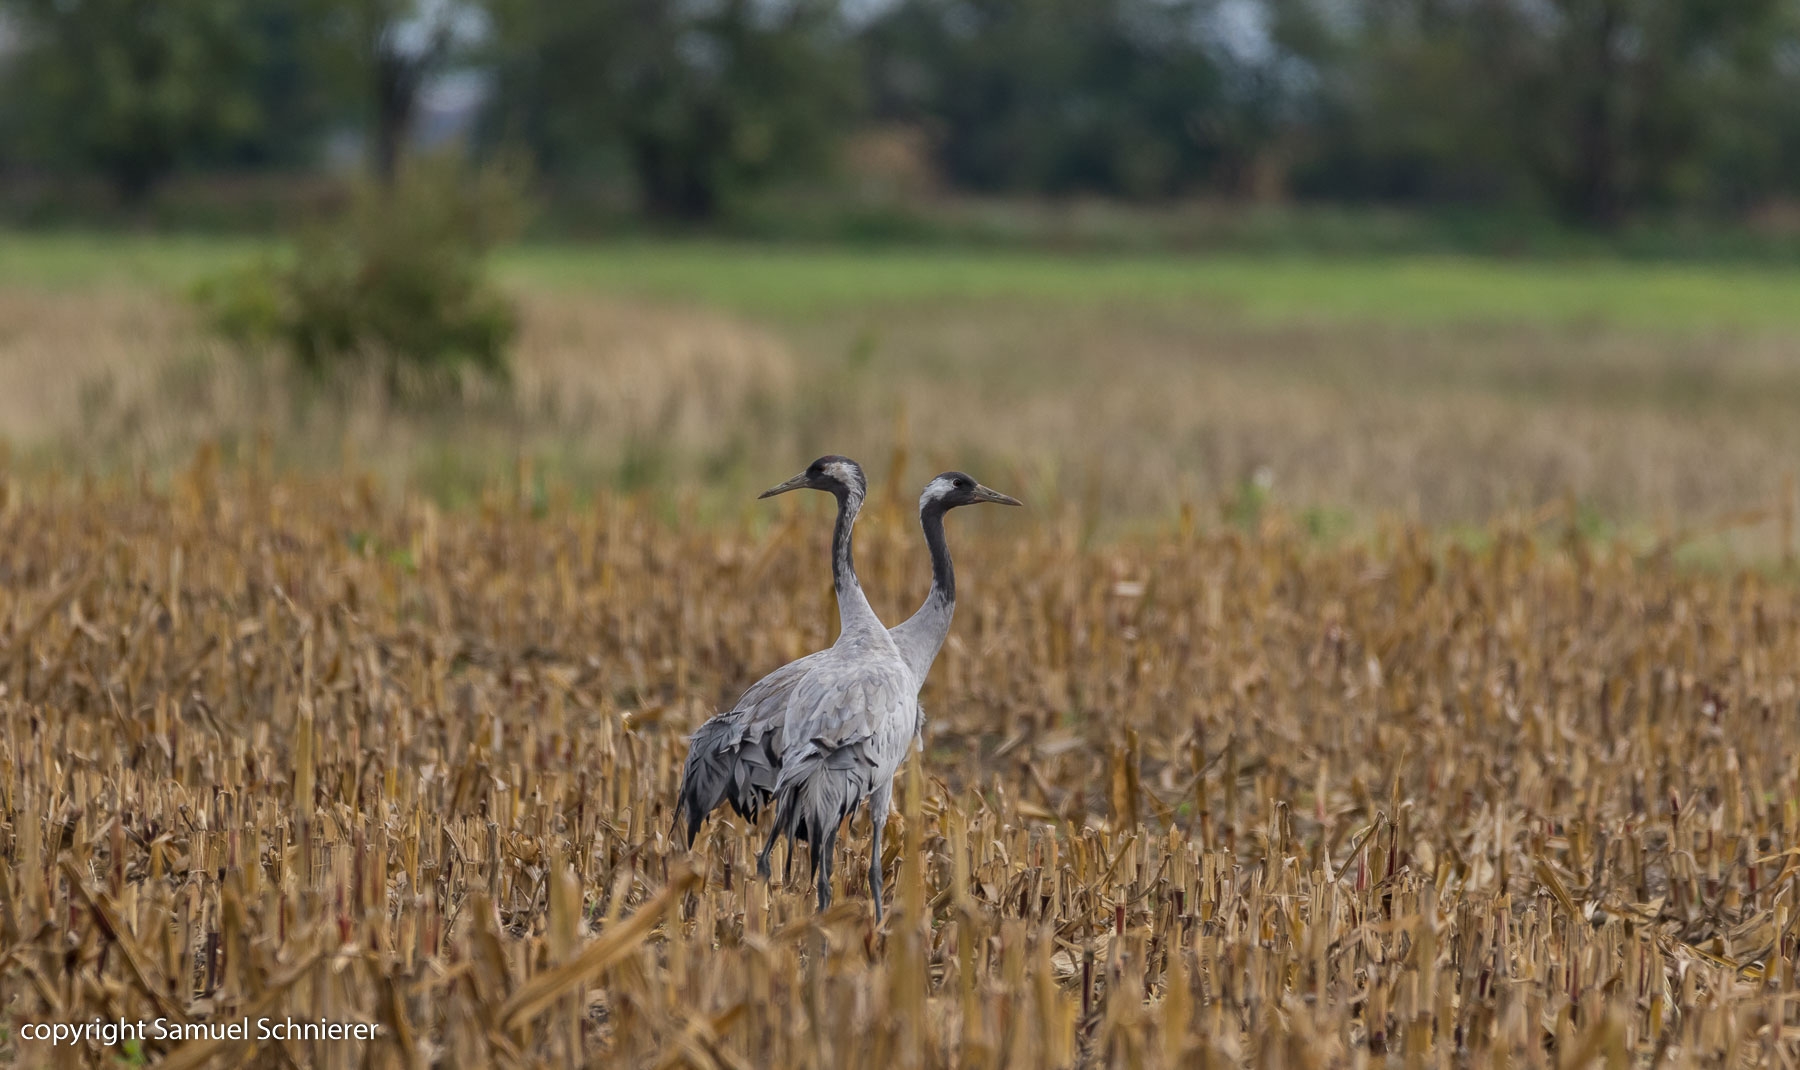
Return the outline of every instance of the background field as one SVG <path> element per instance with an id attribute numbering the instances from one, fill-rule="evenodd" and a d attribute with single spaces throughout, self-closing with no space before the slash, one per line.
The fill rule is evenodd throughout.
<path id="1" fill-rule="evenodd" d="M 1561 503 L 1594 529 L 1704 541 L 1704 553 L 1779 554 L 1779 524 L 1732 525 L 1786 507 L 1799 433 L 1790 417 L 1800 394 L 1800 270 L 1773 267 L 1417 258 L 1070 256 L 951 250 L 853 251 L 708 243 L 525 248 L 502 255 L 500 277 L 524 301 L 524 333 L 512 392 L 479 392 L 447 413 L 310 404 L 206 336 L 181 295 L 220 267 L 281 253 L 251 241 L 10 236 L 0 243 L 0 357 L 18 374 L 0 405 L 0 425 L 20 462 L 105 471 L 164 471 L 214 439 L 233 457 L 264 449 L 282 466 L 324 471 L 345 462 L 453 502 L 518 473 L 582 496 L 607 487 L 729 511 L 798 460 L 830 449 L 855 453 L 884 478 L 897 449 L 910 459 L 906 485 L 953 464 L 1015 489 L 1046 511 L 1077 510 L 1098 531 L 1171 523 L 1183 509 L 1244 519 L 1267 504 L 1280 504 L 1322 533 L 1341 534 L 1387 515 L 1458 527 Z"/>

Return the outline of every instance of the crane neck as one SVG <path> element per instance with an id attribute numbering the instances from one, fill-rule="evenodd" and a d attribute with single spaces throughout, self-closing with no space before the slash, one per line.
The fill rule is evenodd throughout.
<path id="1" fill-rule="evenodd" d="M 945 539 L 944 518 L 947 508 L 935 501 L 922 508 L 920 516 L 921 524 L 930 556 L 932 569 L 932 585 L 926 602 L 938 601 L 953 606 L 955 599 L 955 578 L 953 564 Z M 944 623 L 947 631 L 948 620 Z"/>
<path id="2" fill-rule="evenodd" d="M 839 608 L 841 633 L 846 634 L 873 629 L 883 630 L 860 585 L 854 566 L 852 546 L 853 528 L 863 503 L 863 495 L 853 490 L 845 490 L 837 492 L 838 508 L 833 540 L 833 582 Z"/>
<path id="3" fill-rule="evenodd" d="M 920 519 L 932 565 L 932 584 L 921 607 L 910 617 L 891 631 L 896 645 L 921 687 L 950 630 L 955 606 L 955 581 L 953 565 L 945 537 L 944 518 L 948 508 L 934 501 L 921 506 Z"/>

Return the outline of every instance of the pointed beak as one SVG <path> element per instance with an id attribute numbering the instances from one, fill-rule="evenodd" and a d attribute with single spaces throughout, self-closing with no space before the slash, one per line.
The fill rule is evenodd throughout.
<path id="1" fill-rule="evenodd" d="M 764 499 L 808 486 L 807 473 L 803 472 L 788 480 L 765 491 L 758 495 L 758 499 Z"/>
<path id="2" fill-rule="evenodd" d="M 1022 502 L 1012 497 L 993 490 L 978 483 L 973 493 L 975 498 L 980 501 L 1012 506 L 1022 506 Z"/>

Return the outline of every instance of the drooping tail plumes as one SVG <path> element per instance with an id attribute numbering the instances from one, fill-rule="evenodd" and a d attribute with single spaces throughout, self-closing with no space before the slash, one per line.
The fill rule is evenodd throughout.
<path id="1" fill-rule="evenodd" d="M 777 839 L 785 835 L 790 859 L 796 838 L 808 842 L 812 876 L 816 879 L 820 909 L 829 906 L 833 851 L 842 820 L 850 815 L 875 786 L 875 768 L 865 747 L 859 744 L 827 749 L 811 745 L 800 756 L 788 755 L 775 790 L 776 819 L 759 858 L 759 865 L 766 866 L 766 860 Z"/>
<path id="2" fill-rule="evenodd" d="M 674 810 L 677 826 L 686 817 L 685 842 L 690 849 L 706 817 L 722 803 L 729 802 L 735 812 L 753 824 L 772 795 L 776 778 L 777 756 L 770 754 L 763 740 L 746 740 L 741 716 L 736 711 L 711 718 L 692 735 Z"/>
<path id="3" fill-rule="evenodd" d="M 675 805 L 675 819 L 678 828 L 685 814 L 686 820 L 684 836 L 686 846 L 691 847 L 707 815 L 724 800 L 731 777 L 728 758 L 719 751 L 724 728 L 715 717 L 702 725 L 691 738 Z"/>

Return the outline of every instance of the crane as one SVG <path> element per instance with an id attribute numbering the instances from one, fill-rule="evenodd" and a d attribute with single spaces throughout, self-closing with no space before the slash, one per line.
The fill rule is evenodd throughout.
<path id="1" fill-rule="evenodd" d="M 771 799 L 784 742 L 780 730 L 796 684 L 829 661 L 833 645 L 782 666 L 751 685 L 732 708 L 709 719 L 692 736 L 674 811 L 677 823 L 687 815 L 686 841 L 689 848 L 708 814 L 727 801 L 738 814 L 753 823 Z M 839 499 L 833 552 L 833 572 L 842 628 L 840 644 L 852 630 L 863 631 L 869 622 L 880 625 L 856 581 L 850 553 L 850 532 L 866 493 L 866 481 L 858 463 L 839 454 L 819 457 L 800 474 L 758 496 L 763 499 L 800 488 L 823 490 Z"/>
<path id="2" fill-rule="evenodd" d="M 796 688 L 832 651 L 811 653 L 770 673 L 749 688 L 732 708 L 710 719 L 693 734 L 677 799 L 676 820 L 687 814 L 686 843 L 690 847 L 706 815 L 727 801 L 739 815 L 753 822 L 773 797 L 785 749 L 785 729 Z M 1017 500 L 987 488 L 965 473 L 951 471 L 933 478 L 920 495 L 920 518 L 932 564 L 932 585 L 918 612 L 888 632 L 910 673 L 915 716 L 911 736 L 916 738 L 923 723 L 915 699 L 948 632 L 955 603 L 954 573 L 944 536 L 943 517 L 949 509 L 981 502 L 1021 505 Z M 840 493 L 839 534 L 845 541 L 843 552 L 848 568 L 839 571 L 834 545 L 834 579 L 843 619 L 844 580 L 855 586 L 854 565 L 849 561 L 848 530 L 864 492 L 858 491 L 853 505 L 848 488 L 863 486 L 860 468 L 846 458 L 830 456 L 820 458 L 801 475 L 764 493 L 761 498 L 804 487 Z M 872 822 L 885 823 L 891 790 L 892 773 L 869 797 Z M 871 863 L 870 881 L 878 919 L 881 914 L 880 825 L 875 825 L 876 842 Z M 810 838 L 813 822 L 800 822 L 789 830 L 789 837 L 809 840 L 816 876 L 823 849 Z M 757 859 L 761 875 L 769 876 L 767 846 Z M 832 480 L 833 465 L 845 464 L 851 474 Z M 827 902 L 829 873 L 821 886 Z M 854 596 L 866 604 L 858 586 Z"/>
<path id="3" fill-rule="evenodd" d="M 944 535 L 943 518 L 948 509 L 980 502 L 1021 505 L 1017 500 L 987 488 L 962 472 L 947 472 L 933 479 L 921 494 L 920 516 L 933 567 L 933 584 L 920 611 L 888 633 L 910 689 L 904 694 L 894 692 L 887 673 L 861 683 L 860 695 L 854 683 L 814 694 L 811 677 L 797 684 L 780 733 L 785 739 L 774 789 L 777 818 L 759 858 L 759 872 L 768 875 L 767 857 L 780 834 L 795 838 L 806 839 L 817 878 L 819 909 L 829 906 L 832 852 L 841 820 L 867 801 L 873 838 L 868 879 L 878 925 L 883 915 L 881 840 L 890 809 L 893 777 L 922 731 L 923 715 L 917 696 L 949 630 L 955 601 L 954 573 Z M 873 668 L 877 659 L 868 659 L 863 666 Z"/>

